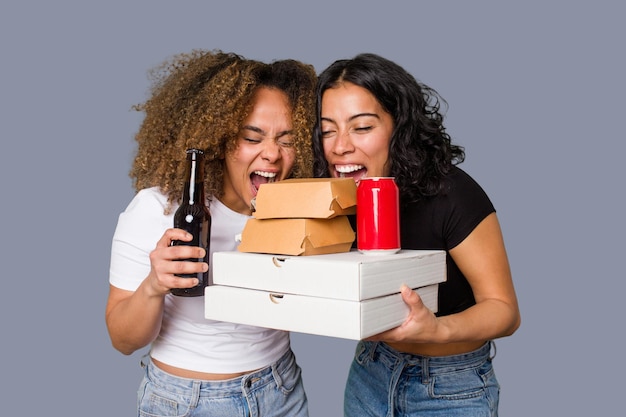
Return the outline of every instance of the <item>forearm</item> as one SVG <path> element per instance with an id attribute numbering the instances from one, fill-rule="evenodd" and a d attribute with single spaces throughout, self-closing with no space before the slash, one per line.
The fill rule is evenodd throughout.
<path id="1" fill-rule="evenodd" d="M 112 287 L 106 317 L 106 321 L 109 333 L 113 346 L 121 352 L 128 355 L 146 346 L 156 338 L 160 330 L 162 320 L 164 304 L 164 295 L 152 292 L 145 279 L 135 292 L 131 293 Z"/>
<path id="2" fill-rule="evenodd" d="M 507 256 L 497 216 L 493 212 L 481 222 L 464 241 L 449 251 L 450 255 L 471 286 L 476 304 L 463 312 L 442 317 L 437 321 L 441 327 L 441 331 L 449 342 L 462 341 L 482 341 L 510 335 L 520 326 L 520 315 Z"/>
<path id="3" fill-rule="evenodd" d="M 462 312 L 438 318 L 438 324 L 430 342 L 441 343 L 471 342 L 491 340 L 513 334 L 520 324 L 520 315 L 517 307 L 497 299 L 487 299 Z"/>

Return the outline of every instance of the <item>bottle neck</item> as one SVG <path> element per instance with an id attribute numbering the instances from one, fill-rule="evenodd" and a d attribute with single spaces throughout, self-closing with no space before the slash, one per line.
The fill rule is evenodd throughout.
<path id="1" fill-rule="evenodd" d="M 191 205 L 196 204 L 204 204 L 204 185 L 203 176 L 204 172 L 203 155 L 202 153 L 194 150 L 189 150 L 187 157 L 187 175 L 181 204 L 187 204 Z"/>

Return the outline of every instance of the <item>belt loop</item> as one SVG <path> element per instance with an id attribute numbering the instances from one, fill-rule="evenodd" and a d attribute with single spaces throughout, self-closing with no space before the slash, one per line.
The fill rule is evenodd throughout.
<path id="1" fill-rule="evenodd" d="M 277 388 L 281 388 L 283 384 L 283 382 L 278 369 L 278 362 L 275 363 L 271 365 L 272 374 L 276 384 Z"/>
<path id="2" fill-rule="evenodd" d="M 428 384 L 429 382 L 429 357 L 425 356 L 424 355 L 421 359 L 421 363 L 422 383 L 424 384 Z"/>
<path id="3" fill-rule="evenodd" d="M 190 405 L 189 403 L 190 408 L 196 408 L 198 404 L 199 400 L 200 393 L 202 381 L 193 381 L 192 392 L 190 400 Z"/>
<path id="4" fill-rule="evenodd" d="M 140 364 L 141 368 L 146 368 L 150 360 L 149 357 L 149 353 L 145 353 L 147 354 L 142 355 L 140 359 Z"/>
<path id="5" fill-rule="evenodd" d="M 379 344 L 379 342 L 369 342 L 371 343 L 369 353 L 369 360 L 372 361 L 374 360 L 376 350 Z"/>
<path id="6" fill-rule="evenodd" d="M 497 353 L 497 349 L 495 341 L 489 341 L 490 345 L 489 360 L 493 360 L 496 356 Z M 493 351 L 493 354 L 491 354 L 491 351 Z"/>

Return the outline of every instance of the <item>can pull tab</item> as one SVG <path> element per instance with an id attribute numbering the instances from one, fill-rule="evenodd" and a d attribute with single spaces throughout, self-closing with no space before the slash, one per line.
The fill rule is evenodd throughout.
<path id="1" fill-rule="evenodd" d="M 284 295 L 280 294 L 271 293 L 270 292 L 269 297 L 272 303 L 277 304 L 279 304 L 280 300 L 283 299 Z"/>

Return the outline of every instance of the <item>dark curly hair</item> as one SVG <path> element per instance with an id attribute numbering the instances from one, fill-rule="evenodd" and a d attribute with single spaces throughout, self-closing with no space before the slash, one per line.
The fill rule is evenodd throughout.
<path id="1" fill-rule="evenodd" d="M 439 194 L 445 187 L 445 176 L 453 166 L 462 162 L 465 156 L 463 147 L 453 144 L 443 125 L 443 114 L 440 109 L 441 104 L 447 104 L 435 90 L 419 82 L 398 64 L 375 54 L 363 53 L 351 59 L 337 60 L 319 75 L 316 91 L 316 121 L 313 140 L 314 158 L 314 175 L 318 177 L 329 177 L 329 167 L 324 155 L 321 130 L 321 103 L 323 94 L 327 89 L 336 87 L 343 82 L 348 82 L 364 88 L 371 92 L 381 105 L 393 118 L 394 128 L 390 143 L 389 156 L 390 176 L 394 176 L 403 202 L 417 201 L 425 197 Z"/>
<path id="2" fill-rule="evenodd" d="M 312 175 L 312 160 L 311 139 L 314 122 L 314 94 L 316 74 L 313 66 L 293 60 L 280 60 L 269 63 L 246 59 L 236 54 L 219 51 L 194 50 L 188 53 L 176 55 L 150 71 L 150 77 L 152 81 L 151 96 L 145 103 L 134 106 L 136 110 L 145 112 L 145 117 L 135 137 L 138 147 L 130 175 L 136 190 L 157 186 L 167 196 L 170 203 L 179 201 L 184 187 L 186 148 L 201 148 L 205 155 L 205 191 L 208 196 L 221 197 L 223 190 L 224 156 L 237 148 L 237 137 L 241 124 L 251 111 L 251 101 L 255 92 L 261 87 L 274 88 L 285 92 L 291 104 L 294 145 L 296 155 L 291 177 L 308 177 Z"/>

